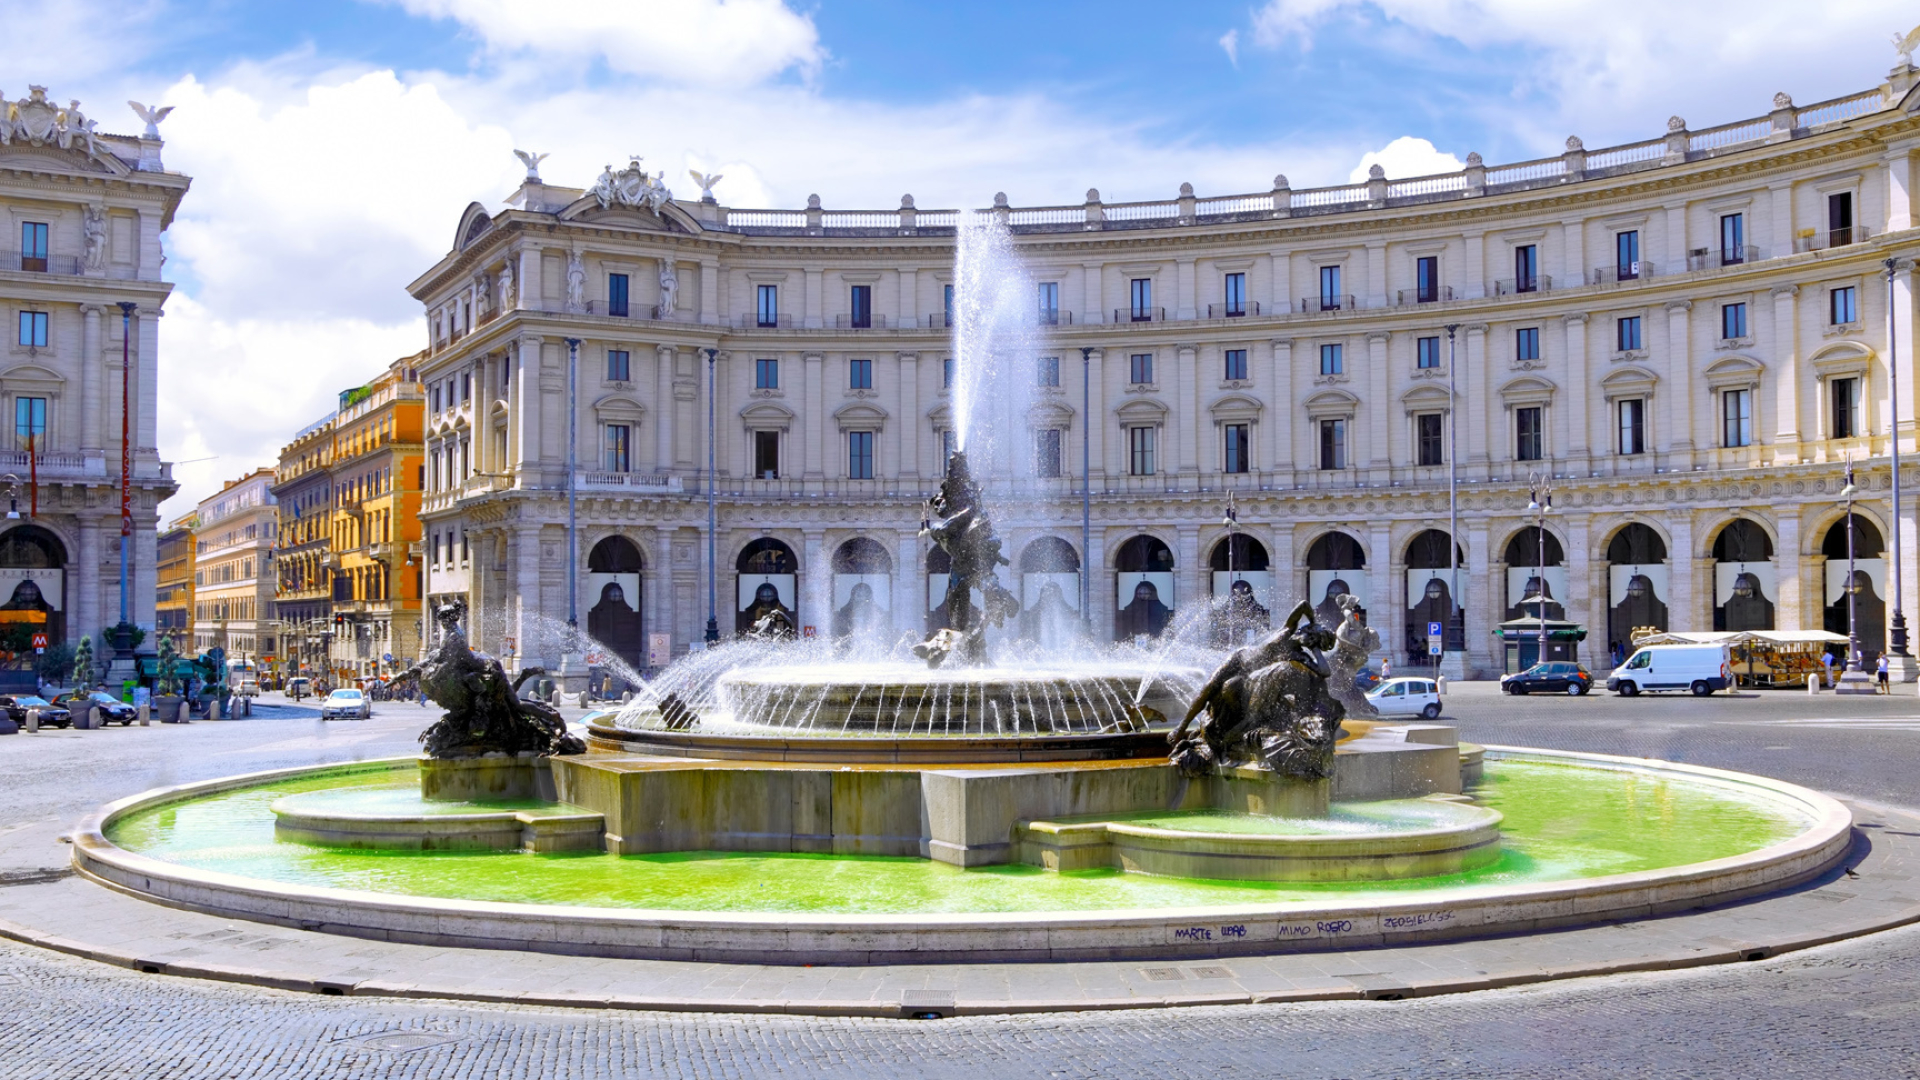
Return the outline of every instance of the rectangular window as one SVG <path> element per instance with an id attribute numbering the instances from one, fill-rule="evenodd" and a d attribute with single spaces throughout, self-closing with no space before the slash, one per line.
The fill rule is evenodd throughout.
<path id="1" fill-rule="evenodd" d="M 1515 282 L 1515 292 L 1527 292 L 1536 291 L 1538 287 L 1538 253 L 1536 245 L 1519 245 L 1514 250 Z"/>
<path id="2" fill-rule="evenodd" d="M 18 343 L 23 346 L 36 347 L 48 347 L 49 314 L 44 312 L 20 311 L 19 316 L 19 332 Z"/>
<path id="3" fill-rule="evenodd" d="M 609 274 L 608 287 L 608 315 L 624 317 L 629 314 L 629 276 L 625 274 Z"/>
<path id="4" fill-rule="evenodd" d="M 1722 306 L 1722 339 L 1732 339 L 1745 338 L 1747 334 L 1747 305 L 1743 303 L 1732 303 Z"/>
<path id="5" fill-rule="evenodd" d="M 853 285 L 850 290 L 850 323 L 853 328 L 870 328 L 872 324 L 871 285 Z"/>
<path id="6" fill-rule="evenodd" d="M 1058 387 L 1060 383 L 1060 362 L 1057 356 L 1051 357 L 1042 357 L 1038 359 L 1036 374 L 1036 385 L 1044 387 Z"/>
<path id="7" fill-rule="evenodd" d="M 1628 230 L 1616 233 L 1616 278 L 1621 281 L 1637 279 L 1640 275 L 1640 237 L 1637 230 Z"/>
<path id="8" fill-rule="evenodd" d="M 625 350 L 609 350 L 607 354 L 607 380 L 613 382 L 625 382 L 630 380 L 630 353 Z"/>
<path id="9" fill-rule="evenodd" d="M 1320 450 L 1319 455 L 1319 467 L 1323 470 L 1337 470 L 1346 468 L 1347 454 L 1346 440 L 1347 432 L 1347 421 L 1343 419 L 1333 419 L 1319 421 Z"/>
<path id="10" fill-rule="evenodd" d="M 1227 473 L 1247 473 L 1250 465 L 1249 426 L 1245 424 L 1224 424 L 1223 471 Z"/>
<path id="11" fill-rule="evenodd" d="M 1444 463 L 1443 446 L 1443 413 L 1421 413 L 1415 415 L 1416 431 L 1417 461 L 1420 466 L 1437 466 Z"/>
<path id="12" fill-rule="evenodd" d="M 1343 374 L 1344 368 L 1343 344 L 1324 344 L 1319 347 L 1320 365 L 1320 374 L 1324 376 Z"/>
<path id="13" fill-rule="evenodd" d="M 872 389 L 872 369 L 873 361 L 869 358 L 850 358 L 849 363 L 849 388 L 854 389 Z"/>
<path id="14" fill-rule="evenodd" d="M 1751 391 L 1746 389 L 1724 391 L 1722 395 L 1723 411 L 1723 445 L 1727 447 L 1746 447 L 1752 444 Z"/>
<path id="15" fill-rule="evenodd" d="M 1516 408 L 1515 413 L 1516 459 L 1524 461 L 1535 461 L 1544 459 L 1544 408 L 1539 406 Z"/>
<path id="16" fill-rule="evenodd" d="M 23 451 L 43 449 L 47 420 L 47 399 L 43 397 L 19 397 L 15 399 L 16 405 L 16 448 Z"/>
<path id="17" fill-rule="evenodd" d="M 619 424 L 608 424 L 605 428 L 604 467 L 607 472 L 622 473 L 630 471 L 631 429 L 629 425 Z"/>
<path id="18" fill-rule="evenodd" d="M 1622 352 L 1634 351 L 1643 348 L 1641 326 L 1641 317 L 1633 316 L 1616 319 L 1616 350 Z"/>
<path id="19" fill-rule="evenodd" d="M 1336 265 L 1319 267 L 1320 307 L 1321 311 L 1339 310 L 1342 305 L 1341 266 Z"/>
<path id="20" fill-rule="evenodd" d="M 1440 355 L 1440 339 L 1437 335 L 1416 338 L 1416 366 L 1420 369 L 1437 369 L 1441 366 Z"/>
<path id="21" fill-rule="evenodd" d="M 777 389 L 779 385 L 778 371 L 780 362 L 774 358 L 760 358 L 755 360 L 755 389 Z"/>
<path id="22" fill-rule="evenodd" d="M 865 480 L 872 479 L 874 474 L 873 447 L 874 433 L 862 431 L 848 432 L 848 474 L 850 479 Z"/>
<path id="23" fill-rule="evenodd" d="M 1131 279 L 1130 288 L 1131 317 L 1134 322 L 1152 321 L 1152 280 L 1148 278 Z"/>
<path id="24" fill-rule="evenodd" d="M 943 307 L 944 325 L 950 327 L 954 325 L 954 286 L 946 283 L 943 287 Z"/>
<path id="25" fill-rule="evenodd" d="M 1224 378 L 1228 380 L 1243 380 L 1248 379 L 1247 350 L 1241 349 L 1231 349 L 1224 352 Z"/>
<path id="26" fill-rule="evenodd" d="M 1130 471 L 1133 476 L 1152 476 L 1155 471 L 1156 427 L 1135 427 L 1129 429 Z"/>
<path id="27" fill-rule="evenodd" d="M 1244 272 L 1226 273 L 1224 281 L 1224 312 L 1227 317 L 1237 317 L 1246 315 L 1246 276 Z"/>
<path id="28" fill-rule="evenodd" d="M 779 310 L 778 297 L 778 286 L 766 284 L 757 285 L 756 318 L 756 326 L 766 328 L 777 327 Z"/>
<path id="29" fill-rule="evenodd" d="M 1854 377 L 1831 379 L 1829 383 L 1832 423 L 1829 437 L 1836 439 L 1854 438 L 1861 434 L 1859 425 L 1858 392 L 1859 380 Z"/>
<path id="30" fill-rule="evenodd" d="M 1721 265 L 1736 265 L 1745 262 L 1744 215 L 1740 213 L 1725 214 L 1720 217 Z"/>
<path id="31" fill-rule="evenodd" d="M 1637 455 L 1645 452 L 1645 402 L 1641 399 L 1631 399 L 1618 402 L 1618 452 L 1623 455 Z"/>
<path id="32" fill-rule="evenodd" d="M 1059 321 L 1059 285 L 1054 282 L 1042 282 L 1037 285 L 1037 314 L 1038 322 L 1043 325 L 1057 325 Z"/>
<path id="33" fill-rule="evenodd" d="M 955 371 L 955 362 L 951 357 L 942 360 L 942 387 L 951 388 L 953 384 Z"/>
<path id="34" fill-rule="evenodd" d="M 957 450 L 956 434 L 950 429 L 945 429 L 940 432 L 942 447 L 942 467 L 944 471 L 945 464 Z"/>
<path id="35" fill-rule="evenodd" d="M 463 403 L 471 400 L 471 390 L 472 376 L 471 372 L 463 372 L 460 378 L 461 394 L 461 400 Z"/>
<path id="36" fill-rule="evenodd" d="M 48 271 L 48 225 L 44 223 L 23 222 L 21 228 L 21 270 L 43 272 Z"/>
<path id="37" fill-rule="evenodd" d="M 1830 290 L 1830 323 L 1837 326 L 1859 322 L 1856 287 L 1849 286 Z"/>
<path id="38" fill-rule="evenodd" d="M 1853 195 L 1850 191 L 1828 195 L 1828 208 L 1830 239 L 1830 246 L 1840 246 L 1853 243 L 1863 238 L 1855 235 L 1853 215 Z"/>
<path id="39" fill-rule="evenodd" d="M 1046 478 L 1055 478 L 1062 475 L 1062 433 L 1060 429 L 1042 429 L 1034 432 L 1035 440 L 1035 450 L 1034 455 L 1036 476 Z"/>
<path id="40" fill-rule="evenodd" d="M 1130 382 L 1137 385 L 1144 385 L 1153 383 L 1153 354 L 1149 353 L 1132 354 L 1130 358 Z"/>
<path id="41" fill-rule="evenodd" d="M 754 466 L 755 474 L 758 478 L 767 480 L 778 479 L 779 473 L 779 435 L 777 431 L 755 431 L 754 436 Z"/>
<path id="42" fill-rule="evenodd" d="M 1437 302 L 1440 295 L 1440 289 L 1438 277 L 1438 256 L 1424 256 L 1416 259 L 1416 301 L 1420 303 Z"/>
<path id="43" fill-rule="evenodd" d="M 1516 329 L 1516 360 L 1535 361 L 1540 359 L 1539 329 L 1534 327 Z"/>

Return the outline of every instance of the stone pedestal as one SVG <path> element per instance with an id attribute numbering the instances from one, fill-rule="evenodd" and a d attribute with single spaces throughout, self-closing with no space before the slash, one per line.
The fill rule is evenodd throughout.
<path id="1" fill-rule="evenodd" d="M 569 652 L 562 655 L 560 665 L 554 676 L 558 690 L 562 693 L 577 695 L 586 692 L 589 686 L 590 671 L 583 655 L 576 652 Z"/>
<path id="2" fill-rule="evenodd" d="M 423 757 L 419 764 L 422 798 L 430 801 L 468 802 L 473 801 L 538 800 L 556 801 L 557 797 L 551 770 L 551 759 L 527 753 L 517 756 L 493 754 L 475 758 L 441 759 Z"/>
<path id="3" fill-rule="evenodd" d="M 1889 654 L 1887 658 L 1889 663 L 1889 678 L 1892 683 L 1912 683 L 1920 679 L 1920 661 L 1912 656 L 1898 656 Z"/>
<path id="4" fill-rule="evenodd" d="M 1855 670 L 1849 669 L 1841 674 L 1837 681 L 1836 693 L 1840 694 L 1869 695 L 1877 693 L 1877 681 L 1874 675 L 1863 670 Z"/>
<path id="5" fill-rule="evenodd" d="M 1469 676 L 1469 672 L 1466 653 L 1460 651 L 1448 651 L 1442 655 L 1437 673 L 1452 682 L 1465 681 Z"/>

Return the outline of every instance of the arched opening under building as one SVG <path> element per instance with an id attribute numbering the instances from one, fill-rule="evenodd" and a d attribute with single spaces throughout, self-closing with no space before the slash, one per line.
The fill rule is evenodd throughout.
<path id="1" fill-rule="evenodd" d="M 1116 601 L 1115 640 L 1128 640 L 1143 636 L 1157 636 L 1166 628 L 1177 605 L 1174 582 L 1174 557 L 1168 546 L 1153 536 L 1142 535 L 1131 538 L 1122 545 L 1116 555 Z"/>
<path id="2" fill-rule="evenodd" d="M 1465 551 L 1456 545 L 1450 554 L 1448 533 L 1430 528 L 1412 538 L 1405 553 L 1406 581 L 1404 632 L 1404 650 L 1407 663 L 1417 665 L 1437 664 L 1439 657 L 1429 655 L 1428 641 L 1430 624 L 1439 624 L 1443 636 L 1453 617 L 1456 589 L 1453 566 L 1466 566 Z"/>
<path id="3" fill-rule="evenodd" d="M 767 629 L 789 635 L 797 633 L 797 560 L 791 548 L 777 539 L 762 537 L 745 546 L 736 560 L 737 581 L 735 630 L 737 634 L 751 631 L 764 619 L 773 619 Z"/>
<path id="4" fill-rule="evenodd" d="M 646 657 L 643 610 L 643 560 L 637 545 L 625 537 L 616 535 L 601 539 L 589 552 L 583 591 L 592 604 L 587 617 L 587 633 L 635 673 L 644 669 Z"/>
<path id="5" fill-rule="evenodd" d="M 1340 594 L 1350 594 L 1364 602 L 1368 594 L 1366 558 L 1359 541 L 1343 532 L 1330 532 L 1318 538 L 1309 548 L 1307 554 L 1308 578 L 1308 597 L 1313 602 L 1317 621 L 1324 627 L 1338 627 L 1343 617 L 1336 600 Z"/>
<path id="6" fill-rule="evenodd" d="M 1820 550 L 1825 559 L 1824 630 L 1846 636 L 1851 622 L 1863 670 L 1871 670 L 1885 645 L 1887 572 L 1882 535 L 1875 522 L 1856 514 L 1841 518 L 1827 529 Z M 1849 519 L 1852 524 L 1852 573 L 1849 581 Z"/>
<path id="7" fill-rule="evenodd" d="M 1669 592 L 1669 572 L 1667 547 L 1663 539 L 1649 526 L 1635 521 L 1616 532 L 1607 547 L 1609 583 L 1608 635 L 1610 652 L 1616 655 L 1615 662 L 1631 651 L 1633 633 L 1637 630 L 1665 631 L 1669 629 L 1667 599 Z"/>
<path id="8" fill-rule="evenodd" d="M 1547 596 L 1546 613 L 1549 620 L 1566 618 L 1565 604 L 1569 583 L 1563 546 L 1552 531 L 1529 525 L 1518 531 L 1509 542 L 1505 551 L 1506 575 L 1506 620 L 1539 614 L 1534 605 L 1521 606 L 1523 600 L 1539 595 L 1543 585 Z M 1542 569 L 1542 543 L 1544 539 L 1544 573 Z"/>
<path id="9" fill-rule="evenodd" d="M 869 537 L 856 537 L 841 544 L 832 556 L 833 588 L 832 633 L 837 640 L 886 638 L 891 631 L 893 602 L 891 593 L 893 560 L 883 545 Z"/>
<path id="10" fill-rule="evenodd" d="M 1214 602 L 1211 635 L 1216 647 L 1237 647 L 1253 642 L 1271 628 L 1274 589 L 1268 549 L 1252 537 L 1237 532 L 1215 544 L 1209 556 L 1211 594 Z"/>
<path id="11" fill-rule="evenodd" d="M 1772 540 L 1759 523 L 1746 519 L 1735 519 L 1722 528 L 1715 539 L 1712 551 L 1714 560 L 1714 631 L 1762 631 L 1775 629 L 1775 599 L 1777 586 Z"/>
<path id="12" fill-rule="evenodd" d="M 1081 601 L 1081 560 L 1073 545 L 1060 537 L 1044 536 L 1032 541 L 1023 549 L 1017 562 L 1020 579 L 1019 589 L 1022 606 L 1019 636 L 1048 648 L 1059 647 L 1082 632 Z"/>
<path id="13" fill-rule="evenodd" d="M 63 643 L 66 639 L 64 616 L 66 604 L 65 583 L 66 547 L 56 535 L 40 526 L 22 525 L 0 535 L 0 693 L 37 693 L 35 637 L 43 634 L 48 649 Z M 110 652 L 98 648 L 96 652 L 103 662 Z"/>

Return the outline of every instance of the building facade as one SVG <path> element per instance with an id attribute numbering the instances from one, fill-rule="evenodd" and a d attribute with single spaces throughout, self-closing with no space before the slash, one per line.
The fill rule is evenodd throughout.
<path id="1" fill-rule="evenodd" d="M 1474 156 L 1459 174 L 1294 191 L 1281 176 L 1269 192 L 1144 203 L 992 208 L 1030 275 L 1031 374 L 1004 398 L 1021 433 L 986 483 L 1028 615 L 1063 605 L 1110 638 L 1146 633 L 1246 582 L 1262 617 L 1345 590 L 1361 597 L 1395 662 L 1426 658 L 1427 626 L 1460 605 L 1466 667 L 1488 674 L 1503 663 L 1494 628 L 1544 585 L 1551 610 L 1589 628 L 1588 659 L 1640 628 L 1841 628 L 1852 589 L 1867 651 L 1882 649 L 1892 577 L 1888 455 L 1895 430 L 1912 453 L 1914 303 L 1908 264 L 1914 241 L 1912 158 L 1920 137 L 1915 69 L 1903 63 L 1880 88 L 1803 108 L 1782 93 L 1764 116 L 1696 131 L 1679 118 L 1646 142 L 1494 167 Z M 555 661 L 553 626 L 572 616 L 631 661 L 701 639 L 708 619 L 706 493 L 709 438 L 716 467 L 718 628 L 728 634 L 776 604 L 821 634 L 858 617 L 917 632 L 937 623 L 941 566 L 916 534 L 953 432 L 956 212 L 917 210 L 744 210 L 674 198 L 635 163 L 580 189 L 529 179 L 502 210 L 468 207 L 446 256 L 409 286 L 427 316 L 424 536 L 430 594 L 468 600 L 478 641 L 518 661 Z M 1915 585 L 1911 503 L 1899 537 L 1908 610 Z M 1851 525 L 1841 496 L 1849 464 L 1857 471 Z M 577 496 L 577 545 L 568 552 L 568 488 Z M 1449 477 L 1458 479 L 1458 529 L 1449 522 Z M 1080 535 L 1082 490 L 1091 492 L 1090 536 Z M 1553 514 L 1527 509 L 1551 490 Z"/>
<path id="2" fill-rule="evenodd" d="M 159 460 L 155 437 L 159 313 L 172 287 L 162 279 L 162 237 L 190 183 L 187 177 L 164 169 L 157 129 L 148 124 L 143 137 L 105 134 L 75 101 L 63 106 L 37 85 L 17 100 L 0 99 L 0 224 L 0 303 L 5 309 L 6 356 L 0 359 L 0 407 L 9 419 L 0 461 L 24 511 L 21 520 L 0 522 L 0 604 L 33 609 L 52 642 L 76 641 L 125 620 L 151 631 L 155 623 L 157 506 L 177 489 L 167 464 Z M 30 679 L 30 650 L 0 676 Z M 124 489 L 132 527 L 122 529 L 122 449 L 130 478 Z M 122 589 L 121 536 L 127 536 L 132 573 Z"/>
<path id="3" fill-rule="evenodd" d="M 198 504 L 195 534 L 195 646 L 200 653 L 219 646 L 230 659 L 249 659 L 264 668 L 278 661 L 278 632 L 275 614 L 275 572 L 273 566 L 277 519 L 272 470 L 261 468 L 225 485 L 221 491 Z"/>
<path id="4" fill-rule="evenodd" d="M 334 450 L 333 425 L 336 414 L 331 414 L 300 431 L 280 453 L 272 488 L 278 519 L 278 534 L 274 560 L 276 576 L 275 601 L 284 655 L 276 674 L 282 677 L 319 676 L 329 671 L 332 635 L 331 574 L 336 563 L 333 551 L 333 491 L 331 470 Z"/>
<path id="5" fill-rule="evenodd" d="M 197 523 L 194 514 L 189 514 L 168 525 L 159 535 L 156 546 L 155 636 L 171 636 L 180 652 L 190 651 L 194 642 L 194 580 L 196 540 L 194 530 Z"/>
<path id="6" fill-rule="evenodd" d="M 405 670 L 421 652 L 421 580 L 412 543 L 420 538 L 420 483 L 422 471 L 423 393 L 416 368 L 423 355 L 397 360 L 373 382 L 342 394 L 341 407 L 332 422 L 331 483 L 332 487 L 330 600 L 332 617 L 331 668 L 339 680 Z"/>

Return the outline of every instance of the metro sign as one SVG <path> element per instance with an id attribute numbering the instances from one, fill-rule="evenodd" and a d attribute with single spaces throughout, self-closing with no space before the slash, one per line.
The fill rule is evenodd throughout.
<path id="1" fill-rule="evenodd" d="M 36 654 L 43 654 L 49 643 L 48 635 L 44 633 L 36 633 L 32 635 L 32 646 Z"/>

